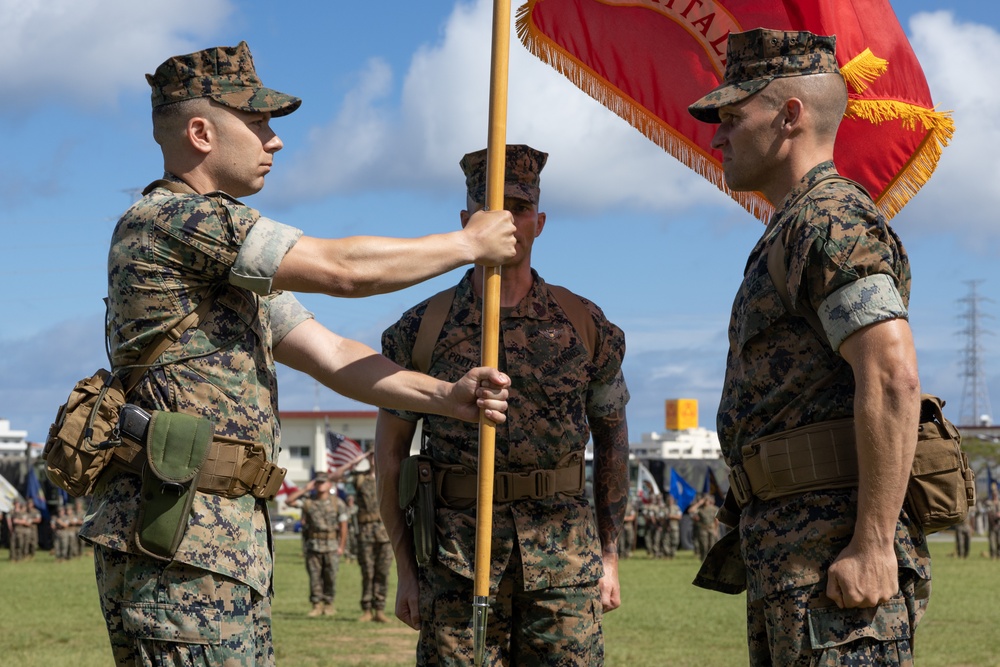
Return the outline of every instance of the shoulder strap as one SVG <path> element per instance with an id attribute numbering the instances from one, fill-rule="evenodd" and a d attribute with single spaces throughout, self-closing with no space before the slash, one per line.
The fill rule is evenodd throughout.
<path id="1" fill-rule="evenodd" d="M 145 195 L 157 188 L 164 188 L 176 194 L 198 194 L 189 186 L 183 182 L 180 183 L 163 179 L 159 179 L 146 186 L 141 193 Z"/>
<path id="2" fill-rule="evenodd" d="M 455 295 L 456 287 L 451 287 L 433 296 L 429 299 L 414 341 L 411 359 L 414 369 L 427 374 L 430 368 L 433 349 L 440 335 Z M 598 331 L 592 316 L 580 297 L 563 287 L 545 283 L 582 340 L 592 360 L 597 348 Z"/>
<path id="3" fill-rule="evenodd" d="M 204 299 L 195 310 L 190 313 L 171 329 L 159 335 L 143 352 L 130 373 L 126 385 L 126 395 L 131 392 L 151 365 L 159 358 L 161 354 L 175 342 L 189 329 L 197 326 L 208 312 L 218 297 L 218 290 Z"/>
<path id="4" fill-rule="evenodd" d="M 598 334 L 596 326 L 589 310 L 579 296 L 562 286 L 547 284 L 551 293 L 563 310 L 572 325 L 582 340 L 592 361 L 598 346 Z"/>
<path id="5" fill-rule="evenodd" d="M 430 298 L 420 323 L 411 355 L 411 360 L 414 368 L 423 373 L 428 373 L 430 366 L 433 349 L 439 337 L 453 301 L 457 286 L 453 286 L 436 294 Z"/>
<path id="6" fill-rule="evenodd" d="M 793 308 L 787 286 L 787 268 L 785 238 L 788 229 L 778 232 L 768 251 L 767 264 L 769 276 L 779 296 L 786 311 L 793 316 L 803 317 L 818 334 L 822 340 L 826 340 L 827 336 L 818 315 L 814 311 L 807 309 L 797 310 Z M 837 174 L 833 174 L 820 179 L 810 188 L 799 195 L 787 208 L 788 214 L 794 213 L 802 199 L 823 183 L 839 181 L 852 184 L 867 194 L 865 188 L 857 182 Z"/>

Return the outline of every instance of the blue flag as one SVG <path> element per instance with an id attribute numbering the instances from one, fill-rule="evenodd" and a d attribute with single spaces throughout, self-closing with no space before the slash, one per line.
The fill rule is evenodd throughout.
<path id="1" fill-rule="evenodd" d="M 693 502 L 697 494 L 696 490 L 680 475 L 676 471 L 672 466 L 670 472 L 670 490 L 671 494 L 679 506 L 682 512 L 687 510 L 688 506 Z"/>
<path id="2" fill-rule="evenodd" d="M 49 515 L 48 506 L 40 485 L 34 466 L 29 466 L 28 469 L 26 483 L 26 495 L 28 500 L 32 502 L 41 513 L 44 521 L 49 521 Z"/>

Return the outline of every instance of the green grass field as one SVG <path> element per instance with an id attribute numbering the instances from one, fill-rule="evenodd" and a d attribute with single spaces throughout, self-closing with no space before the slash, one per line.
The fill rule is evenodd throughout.
<path id="1" fill-rule="evenodd" d="M 744 597 L 711 593 L 689 585 L 698 566 L 689 551 L 672 561 L 648 560 L 642 551 L 620 565 L 624 606 L 605 618 L 608 666 L 723 667 L 745 665 Z M 47 551 L 26 563 L 11 563 L 4 549 L 0 554 L 0 663 L 6 667 L 47 667 L 54 665 L 93 667 L 112 665 L 98 605 L 90 556 L 66 563 L 56 563 Z M 280 539 L 277 544 L 273 614 L 274 639 L 280 666 L 373 666 L 412 665 L 416 633 L 394 619 L 387 625 L 359 623 L 360 574 L 355 563 L 343 563 L 338 580 L 337 603 L 338 615 L 332 618 L 308 618 L 307 581 L 299 539 Z M 942 539 L 931 542 L 934 559 L 933 593 L 929 609 L 917 633 L 916 660 L 921 667 L 1000 667 L 1000 563 L 980 556 L 986 545 L 981 539 L 973 542 L 973 556 L 966 560 L 952 558 L 953 541 Z"/>

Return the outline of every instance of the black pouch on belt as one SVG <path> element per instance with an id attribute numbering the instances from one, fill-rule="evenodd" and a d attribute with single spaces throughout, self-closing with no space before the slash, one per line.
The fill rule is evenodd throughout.
<path id="1" fill-rule="evenodd" d="M 185 533 L 197 485 L 197 478 L 213 439 L 214 425 L 211 420 L 177 412 L 153 411 L 149 427 L 146 450 L 147 459 L 143 470 L 140 497 L 140 509 L 135 538 L 138 549 L 146 555 L 163 560 L 171 560 Z"/>
<path id="2" fill-rule="evenodd" d="M 413 531 L 415 557 L 419 566 L 427 565 L 433 557 L 436 547 L 435 510 L 434 503 L 435 496 L 434 475 L 431 456 L 415 455 L 403 459 L 400 467 L 399 490 L 399 500 L 400 508 L 406 511 L 406 519 Z"/>

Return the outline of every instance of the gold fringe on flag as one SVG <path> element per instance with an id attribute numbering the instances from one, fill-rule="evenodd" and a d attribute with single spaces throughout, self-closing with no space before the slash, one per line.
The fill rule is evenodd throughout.
<path id="1" fill-rule="evenodd" d="M 885 122 L 900 121 L 904 130 L 917 131 L 917 122 L 926 136 L 907 163 L 881 193 L 877 193 L 875 203 L 887 220 L 893 218 L 928 180 L 935 169 L 943 149 L 950 141 L 954 132 L 954 123 L 950 112 L 941 112 L 896 100 L 878 99 L 868 100 L 850 97 L 844 118 L 862 120 L 877 125 Z M 869 85 L 887 72 L 889 63 L 874 54 L 867 48 L 841 67 L 841 72 L 850 90 L 859 95 L 866 91 Z"/>
<path id="2" fill-rule="evenodd" d="M 849 87 L 859 94 L 863 93 L 871 83 L 887 71 L 889 62 L 876 56 L 867 47 L 862 53 L 856 56 L 839 69 Z"/>
<path id="3" fill-rule="evenodd" d="M 611 84 L 537 30 L 530 22 L 531 3 L 526 3 L 518 9 L 516 17 L 516 35 L 530 52 L 564 76 L 585 93 L 623 119 L 660 147 L 731 197 L 753 215 L 766 223 L 775 209 L 761 194 L 754 192 L 733 192 L 725 185 L 723 172 L 712 159 L 698 147 L 692 145 L 678 132 L 621 90 Z"/>

